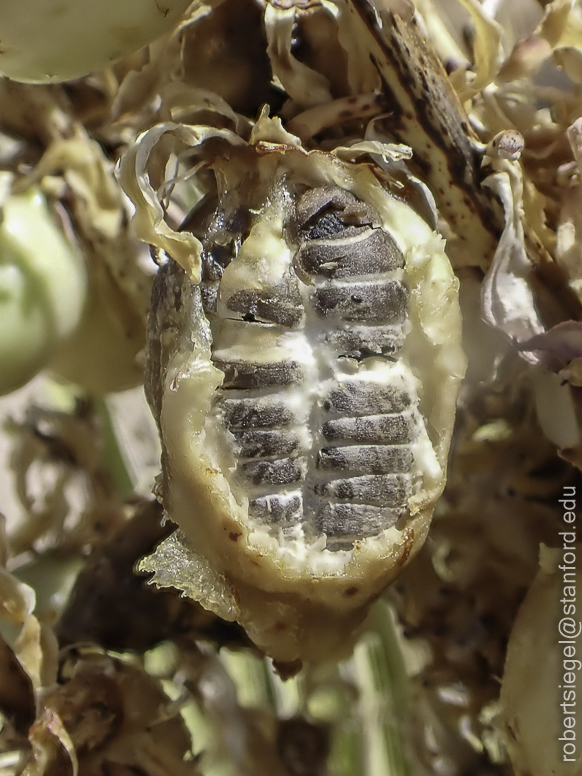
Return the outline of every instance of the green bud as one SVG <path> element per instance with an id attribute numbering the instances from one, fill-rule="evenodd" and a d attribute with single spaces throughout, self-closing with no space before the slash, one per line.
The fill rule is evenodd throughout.
<path id="1" fill-rule="evenodd" d="M 54 221 L 42 193 L 34 187 L 24 194 L 9 196 L 3 204 L 0 234 L 0 394 L 5 394 L 23 385 L 47 364 L 62 342 L 68 338 L 80 320 L 86 298 L 87 282 L 84 262 Z"/>
<path id="2" fill-rule="evenodd" d="M 79 77 L 110 64 L 150 43 L 172 27 L 190 4 L 190 0 L 167 0 L 162 4 L 137 0 L 101 0 L 97 2 L 82 0 L 2 0 L 0 7 L 0 28 L 3 32 L 0 60 L 0 74 L 18 81 L 33 82 L 54 82 Z"/>

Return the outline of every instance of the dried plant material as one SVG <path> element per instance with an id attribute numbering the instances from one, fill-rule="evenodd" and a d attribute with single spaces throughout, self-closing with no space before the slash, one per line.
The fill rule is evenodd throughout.
<path id="1" fill-rule="evenodd" d="M 571 47 L 564 47 L 554 51 L 554 58 L 556 62 L 568 75 L 571 80 L 575 83 L 582 83 L 582 49 Z"/>
<path id="2" fill-rule="evenodd" d="M 74 122 L 68 110 L 67 100 L 57 87 L 41 88 L 26 84 L 17 83 L 8 79 L 3 79 L 0 88 L 0 104 L 2 108 L 2 125 L 5 132 L 27 140 L 26 154 L 31 154 L 35 161 L 38 157 L 38 149 L 30 146 L 39 143 L 44 148 L 53 141 L 68 136 L 73 130 Z"/>
<path id="3" fill-rule="evenodd" d="M 555 0 L 546 6 L 544 16 L 539 25 L 537 30 L 552 46 L 556 46 L 568 28 L 568 22 L 570 14 L 575 5 L 567 0 Z"/>
<path id="4" fill-rule="evenodd" d="M 194 776 L 199 773 L 196 765 L 186 759 L 191 747 L 191 740 L 183 722 L 170 705 L 159 684 L 140 669 L 95 651 L 71 657 L 61 668 L 60 684 L 45 693 L 44 700 L 48 716 L 60 720 L 70 744 L 74 757 L 78 762 L 79 773 L 88 776 L 98 776 L 105 771 L 122 773 L 135 770 L 148 776 Z M 45 772 L 32 770 L 31 774 Z"/>
<path id="5" fill-rule="evenodd" d="M 142 379 L 140 357 L 153 263 L 127 230 L 132 210 L 111 171 L 115 163 L 137 209 L 134 223 L 159 266 L 151 317 L 148 388 L 164 441 L 163 469 L 154 491 L 181 524 L 158 525 L 161 506 L 125 497 L 132 485 L 122 462 L 133 453 L 133 433 L 102 436 L 91 401 L 66 410 L 12 409 L 12 461 L 20 505 L 6 501 L 11 541 L 0 535 L 0 615 L 7 624 L 0 652 L 0 773 L 4 776 L 175 774 L 196 772 L 292 776 L 524 774 L 535 772 L 545 734 L 529 712 L 545 717 L 543 679 L 523 680 L 529 659 L 552 668 L 543 595 L 528 627 L 516 614 L 538 571 L 538 545 L 558 546 L 562 489 L 579 486 L 582 429 L 580 118 L 581 4 L 569 0 L 475 3 L 468 0 L 211 0 L 192 8 L 179 26 L 151 46 L 90 77 L 47 87 L 0 82 L 0 164 L 16 187 L 38 186 L 60 217 L 59 228 L 82 249 L 88 269 L 91 340 L 76 339 L 94 369 L 83 385 L 94 393 Z M 447 478 L 426 542 L 419 548 L 443 480 L 461 358 L 455 285 L 441 238 L 459 276 L 468 379 L 460 391 Z M 357 415 L 371 395 L 385 398 L 387 376 L 405 377 L 409 408 Z M 495 721 L 506 650 L 513 629 L 504 694 L 518 737 Z M 352 657 L 332 662 L 350 650 L 372 597 L 411 559 L 370 616 Z M 364 444 L 348 433 L 381 433 L 376 417 L 387 419 L 382 434 L 402 430 L 405 442 Z M 83 569 L 69 599 L 50 569 Z M 71 408 L 79 392 L 39 381 L 39 386 Z M 304 379 L 315 340 L 323 379 Z M 117 360 L 97 346 L 97 333 L 116 346 Z M 265 660 L 235 620 L 277 661 Z M 411 443 L 405 435 L 411 417 L 419 434 Z M 275 380 L 272 386 L 252 387 L 257 375 Z M 375 308 L 374 293 L 394 282 Z M 104 648 L 138 652 L 113 657 Z M 318 439 L 304 456 L 307 435 Z M 150 473 L 137 477 L 148 492 Z M 334 379 L 346 392 L 327 390 Z M 390 323 L 369 318 L 395 314 Z"/>
<path id="6" fill-rule="evenodd" d="M 220 96 L 238 113 L 254 119 L 264 104 L 281 103 L 281 93 L 272 82 L 272 77 L 267 50 L 267 41 L 261 5 L 253 0 L 225 0 L 219 2 L 205 8 L 207 16 L 183 28 L 182 82 L 214 93 Z"/>
<path id="7" fill-rule="evenodd" d="M 326 128 L 339 125 L 344 121 L 349 121 L 355 119 L 370 118 L 383 112 L 386 106 L 381 95 L 374 93 L 341 98 L 306 110 L 293 118 L 287 124 L 288 130 L 299 137 L 305 142 L 312 138 Z"/>
<path id="8" fill-rule="evenodd" d="M 61 645 L 88 642 L 98 644 L 105 648 L 118 651 L 135 650 L 143 652 L 167 636 L 169 621 L 181 607 L 177 599 L 161 594 L 157 596 L 144 589 L 143 579 L 133 574 L 133 565 L 172 529 L 160 526 L 160 511 L 154 507 L 144 504 L 128 522 L 122 524 L 107 543 L 94 552 L 80 574 L 56 629 Z"/>
<path id="9" fill-rule="evenodd" d="M 443 8 L 430 0 L 421 0 L 415 3 L 416 12 L 421 18 L 431 44 L 446 70 L 452 79 L 470 68 L 471 64 L 467 55 L 466 48 L 451 30 L 451 23 L 450 14 L 443 13 Z M 456 14 L 455 21 L 459 24 L 460 14 Z"/>
<path id="10" fill-rule="evenodd" d="M 523 222 L 523 198 L 522 177 L 517 159 L 521 153 L 523 141 L 519 133 L 511 132 L 498 134 L 488 146 L 488 159 L 497 171 L 483 182 L 494 191 L 502 202 L 505 212 L 506 223 L 491 265 L 482 285 L 483 313 L 486 321 L 501 332 L 517 345 L 544 331 L 535 303 L 533 291 L 529 280 L 533 267 L 526 250 Z M 533 363 L 537 363 L 537 357 L 526 350 L 521 350 L 522 356 Z"/>
<path id="11" fill-rule="evenodd" d="M 463 768 L 495 767 L 506 757 L 502 740 L 493 720 L 505 658 L 505 637 L 511 628 L 524 595 L 538 571 L 538 541 L 555 542 L 558 524 L 555 506 L 565 487 L 576 480 L 569 465 L 557 462 L 553 445 L 543 439 L 533 420 L 532 390 L 522 378 L 506 389 L 501 402 L 495 388 L 480 391 L 462 414 L 463 424 L 458 433 L 447 486 L 428 540 L 417 559 L 388 592 L 395 602 L 406 633 L 406 648 L 415 651 L 411 664 L 417 701 L 412 712 L 415 721 L 411 743 L 422 762 L 434 773 L 444 758 L 454 773 L 462 773 Z M 532 630 L 522 644 L 524 653 L 515 653 L 515 667 L 527 662 L 538 637 Z M 538 621 L 548 641 L 554 636 Z"/>
<path id="12" fill-rule="evenodd" d="M 500 68 L 501 62 L 501 44 L 502 30 L 499 24 L 489 15 L 483 5 L 475 0 L 459 0 L 471 16 L 473 24 L 473 49 L 475 76 L 460 93 L 460 98 L 464 100 L 474 95 L 489 85 L 495 78 Z"/>
<path id="13" fill-rule="evenodd" d="M 561 377 L 545 371 L 532 376 L 532 380 L 536 394 L 536 405 L 538 421 L 546 437 L 556 445 L 559 450 L 571 450 L 579 446 L 582 441 L 582 437 L 577 420 L 575 401 L 570 388 Z"/>
<path id="14" fill-rule="evenodd" d="M 177 639 L 183 634 L 196 635 L 199 639 L 224 644 L 247 644 L 244 634 L 237 627 L 218 620 L 188 600 L 180 599 L 174 592 L 156 590 L 146 586 L 144 578 L 134 572 L 137 562 L 146 555 L 175 528 L 171 523 L 161 526 L 161 507 L 155 502 L 146 502 L 134 505 L 132 517 L 122 524 L 109 540 L 91 555 L 76 581 L 67 605 L 55 628 L 60 644 L 93 643 L 109 650 L 143 652 L 166 639 Z"/>
<path id="15" fill-rule="evenodd" d="M 152 281 L 139 261 L 140 245 L 129 236 L 125 227 L 127 220 L 124 201 L 113 174 L 113 164 L 105 158 L 98 144 L 78 129 L 75 137 L 52 142 L 29 178 L 41 182 L 46 177 L 61 173 L 67 188 L 65 198 L 76 242 L 83 251 L 91 288 L 82 319 L 64 347 L 60 348 L 50 364 L 53 369 L 95 395 L 130 387 L 141 380 L 142 370 L 135 358 L 145 343 L 145 323 Z"/>
<path id="16" fill-rule="evenodd" d="M 30 742 L 32 746 L 32 753 L 23 771 L 23 776 L 48 776 L 52 773 L 66 774 L 72 776 L 79 776 L 78 762 L 72 741 L 58 715 L 50 710 L 46 710 L 30 729 Z"/>
<path id="17" fill-rule="evenodd" d="M 16 731 L 26 734 L 36 715 L 34 694 L 32 683 L 21 665 L 17 660 L 13 652 L 2 638 L 0 638 L 0 711 L 4 717 L 10 719 Z"/>
<path id="18" fill-rule="evenodd" d="M 516 43 L 510 55 L 503 64 L 497 76 L 497 80 L 502 82 L 534 77 L 552 53 L 551 45 L 546 39 L 535 35 L 530 35 Z"/>
<path id="19" fill-rule="evenodd" d="M 14 646 L 15 654 L 31 680 L 35 691 L 39 691 L 43 687 L 52 685 L 56 679 L 57 669 L 58 645 L 50 627 L 43 624 L 35 616 L 30 615 L 23 623 Z"/>
<path id="20" fill-rule="evenodd" d="M 291 55 L 292 34 L 298 8 L 294 5 L 289 8 L 282 8 L 270 3 L 265 8 L 265 27 L 269 45 L 267 49 L 273 71 L 278 77 L 282 86 L 291 99 L 304 109 L 331 101 L 331 94 L 329 88 L 329 83 L 324 76 L 309 68 Z M 327 8 L 334 8 L 330 3 Z"/>
<path id="21" fill-rule="evenodd" d="M 554 59 L 559 66 L 563 68 L 574 83 L 579 83 L 582 79 L 582 11 L 576 3 L 566 2 L 562 0 L 555 0 L 546 7 L 544 16 L 537 30 L 538 34 L 546 39 L 552 47 Z"/>
<path id="22" fill-rule="evenodd" d="M 164 212 L 150 180 L 159 180 L 163 173 L 163 169 L 157 168 L 155 157 L 150 165 L 150 155 L 162 136 L 168 133 L 170 138 L 174 137 L 176 146 L 188 149 L 188 156 L 192 155 L 192 150 L 212 137 L 232 139 L 233 145 L 244 142 L 228 130 L 213 129 L 209 127 L 191 127 L 169 123 L 158 125 L 146 135 L 141 137 L 140 142 L 133 145 L 124 156 L 120 171 L 120 180 L 127 194 L 134 203 L 136 210 L 132 220 L 133 229 L 136 236 L 171 255 L 185 270 L 195 283 L 200 281 L 200 242 L 193 234 L 186 232 L 177 232 L 169 227 L 164 218 Z"/>
<path id="23" fill-rule="evenodd" d="M 0 712 L 10 723 L 0 734 L 0 750 L 11 744 L 18 750 L 25 746 L 21 739 L 11 740 L 11 730 L 23 734 L 34 719 L 36 712 L 30 713 L 34 708 L 38 690 L 46 683 L 51 684 L 56 677 L 57 657 L 58 648 L 50 629 L 40 623 L 33 613 L 35 608 L 36 598 L 34 590 L 17 579 L 4 565 L 0 570 L 0 620 L 15 626 L 13 644 L 9 644 L 0 636 L 0 669 L 2 673 L 0 684 Z M 4 524 L 0 528 L 4 542 Z"/>
<path id="24" fill-rule="evenodd" d="M 384 131 L 412 148 L 415 172 L 429 185 L 443 216 L 459 239 L 458 255 L 455 246 L 455 259 L 457 263 L 488 266 L 495 247 L 499 218 L 496 208 L 481 189 L 479 172 L 480 152 L 462 107 L 435 54 L 428 46 L 413 17 L 412 5 L 405 10 L 390 11 L 373 2 L 374 11 L 382 24 L 374 25 L 364 2 L 347 2 L 347 8 L 339 17 L 340 40 L 350 39 L 359 42 L 359 48 L 347 51 L 351 56 L 350 67 L 357 69 L 364 66 L 363 62 L 354 61 L 356 56 L 365 56 L 368 68 L 375 76 L 372 88 L 378 88 L 378 76 L 389 112 L 381 125 Z"/>
<path id="25" fill-rule="evenodd" d="M 89 404 L 80 401 L 72 412 L 58 411 L 31 405 L 21 423 L 13 422 L 14 443 L 11 462 L 15 477 L 16 492 L 25 513 L 10 535 L 10 546 L 14 555 L 51 546 L 75 548 L 91 546 L 112 531 L 122 518 L 119 498 L 114 489 L 113 483 L 102 459 L 102 438 L 98 421 Z"/>
<path id="26" fill-rule="evenodd" d="M 542 360 L 546 368 L 559 373 L 563 376 L 563 372 L 572 361 L 582 358 L 582 322 L 576 321 L 569 321 L 558 324 L 545 333 L 535 336 L 519 345 L 522 350 L 537 351 L 543 354 Z"/>
<path id="27" fill-rule="evenodd" d="M 6 644 L 4 651 L 4 669 L 10 667 L 18 672 L 13 661 L 17 660 L 31 687 L 36 691 L 45 683 L 53 681 L 56 674 L 57 653 L 58 648 L 50 629 L 40 623 L 33 613 L 36 605 L 36 596 L 34 590 L 20 581 L 5 568 L 0 568 L 0 619 L 17 626 L 15 640 L 11 648 Z M 21 676 L 18 682 L 21 692 L 29 692 Z M 14 678 L 9 681 L 14 684 Z"/>
<path id="28" fill-rule="evenodd" d="M 110 96 L 111 104 L 111 117 L 115 123 L 122 124 L 129 122 L 133 127 L 151 121 L 156 109 L 157 94 L 172 77 L 181 43 L 180 37 L 176 35 L 171 42 L 164 41 L 156 46 L 149 47 L 149 57 L 145 60 L 138 63 L 126 73 L 120 75 L 120 81 Z M 105 131 L 112 128 L 104 127 Z"/>
<path id="29" fill-rule="evenodd" d="M 568 277 L 569 285 L 579 299 L 582 299 L 582 256 L 580 247 L 582 243 L 581 232 L 582 224 L 580 218 L 582 199 L 582 188 L 580 180 L 582 157 L 582 122 L 579 118 L 567 129 L 567 135 L 574 157 L 575 166 L 570 163 L 566 169 L 567 173 L 566 185 L 563 193 L 558 225 L 556 229 L 556 260 L 559 266 L 563 268 Z"/>
<path id="30" fill-rule="evenodd" d="M 137 569 L 143 574 L 153 574 L 151 582 L 161 588 L 172 587 L 183 592 L 194 601 L 199 601 L 204 608 L 227 622 L 232 622 L 241 616 L 241 610 L 227 580 L 201 555 L 193 551 L 185 535 L 179 530 L 158 545 L 154 554 L 142 559 Z"/>
<path id="31" fill-rule="evenodd" d="M 35 595 L 33 590 L 26 585 L 20 582 L 4 568 L 0 568 L 0 602 L 2 617 L 13 623 L 22 624 L 33 612 L 35 605 Z"/>

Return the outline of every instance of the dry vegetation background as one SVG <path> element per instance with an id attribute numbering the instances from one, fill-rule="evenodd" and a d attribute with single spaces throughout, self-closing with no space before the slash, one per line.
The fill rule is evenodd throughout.
<path id="1" fill-rule="evenodd" d="M 169 34 L 108 68 L 60 84 L 32 85 L 0 80 L 0 282 L 9 275 L 0 302 L 0 339 L 3 428 L 0 443 L 0 767 L 1 776 L 178 776 L 182 774 L 280 776 L 494 776 L 576 776 L 582 764 L 562 761 L 557 626 L 562 579 L 558 572 L 563 489 L 579 489 L 582 460 L 582 183 L 582 9 L 578 1 L 428 0 L 390 4 L 381 0 L 218 1 L 194 6 Z M 255 648 L 239 625 L 222 620 L 170 589 L 155 590 L 132 570 L 172 530 L 152 496 L 160 445 L 142 390 L 147 311 L 155 267 L 147 242 L 192 268 L 191 244 L 178 227 L 202 193 L 182 145 L 154 133 L 165 123 L 198 126 L 199 145 L 223 130 L 250 144 L 260 117 L 277 141 L 331 154 L 357 145 L 358 162 L 374 165 L 444 237 L 459 286 L 467 373 L 459 398 L 446 490 L 438 503 L 428 540 L 413 562 L 375 605 L 350 659 L 278 668 Z M 120 180 L 115 168 L 123 156 L 133 171 Z"/>

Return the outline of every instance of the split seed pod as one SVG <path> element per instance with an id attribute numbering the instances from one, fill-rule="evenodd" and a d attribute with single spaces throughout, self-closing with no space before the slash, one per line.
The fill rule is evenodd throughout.
<path id="1" fill-rule="evenodd" d="M 219 129 L 221 137 L 201 146 L 206 167 L 214 173 L 216 188 L 182 226 L 201 245 L 201 283 L 171 259 L 161 267 L 155 283 L 149 331 L 148 395 L 160 428 L 163 450 L 160 495 L 167 514 L 181 529 L 140 565 L 142 570 L 155 571 L 154 583 L 175 586 L 224 618 L 239 621 L 257 645 L 278 661 L 329 659 L 348 653 L 371 604 L 400 572 L 425 539 L 433 509 L 443 487 L 458 385 L 464 369 L 456 284 L 442 241 L 408 205 L 392 196 L 380 182 L 374 164 L 345 162 L 336 153 L 306 152 L 295 144 L 235 141 Z M 128 191 L 138 182 L 149 202 L 139 161 L 154 144 L 146 136 L 121 171 Z M 169 228 L 165 225 L 156 238 L 162 247 Z M 187 132 L 170 124 L 167 132 Z M 178 233 L 164 244 L 176 246 Z"/>

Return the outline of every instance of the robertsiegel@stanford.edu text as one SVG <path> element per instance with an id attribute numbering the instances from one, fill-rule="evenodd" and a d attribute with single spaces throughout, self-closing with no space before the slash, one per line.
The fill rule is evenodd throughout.
<path id="1" fill-rule="evenodd" d="M 577 761 L 576 708 L 577 673 L 582 667 L 582 661 L 576 656 L 577 648 L 577 640 L 582 630 L 582 623 L 574 617 L 576 611 L 576 488 L 572 486 L 565 486 L 559 503 L 563 508 L 563 520 L 568 530 L 559 532 L 562 542 L 562 562 L 558 567 L 562 574 L 562 591 L 560 617 L 558 625 L 561 666 L 559 687 L 561 700 L 560 706 L 562 710 L 562 727 L 559 739 L 562 745 L 563 761 Z"/>

